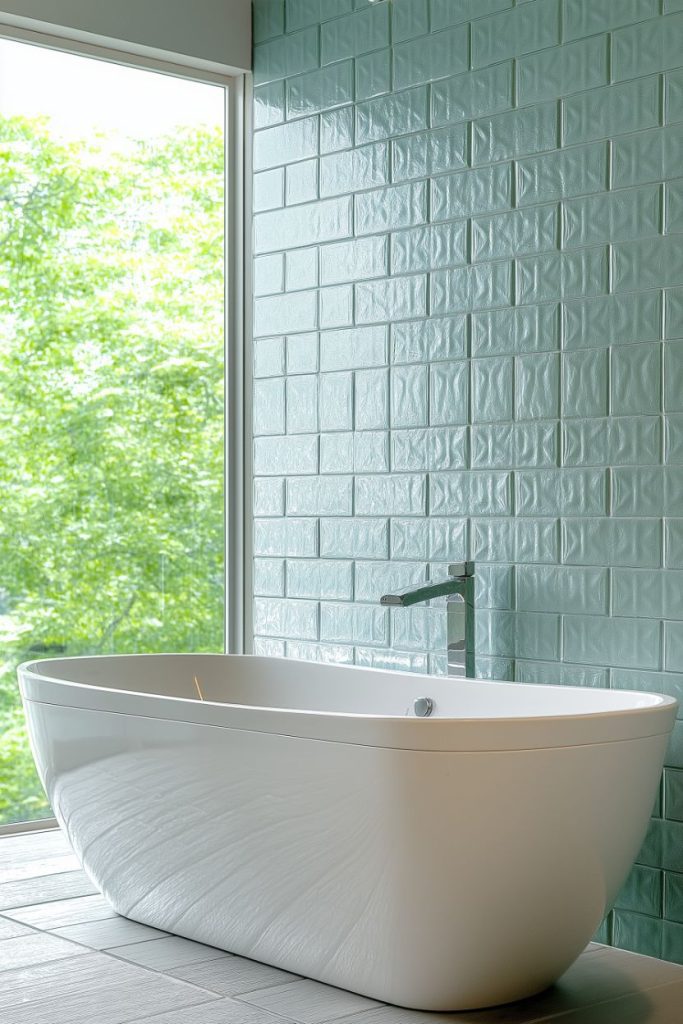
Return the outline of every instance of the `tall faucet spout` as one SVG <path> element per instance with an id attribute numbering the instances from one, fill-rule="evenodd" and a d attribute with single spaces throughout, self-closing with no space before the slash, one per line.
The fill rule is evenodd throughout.
<path id="1" fill-rule="evenodd" d="M 407 607 L 443 596 L 447 596 L 447 649 L 449 674 L 473 677 L 475 673 L 474 660 L 474 562 L 449 564 L 447 577 L 419 583 L 405 589 L 382 595 L 379 603 L 385 606 Z"/>

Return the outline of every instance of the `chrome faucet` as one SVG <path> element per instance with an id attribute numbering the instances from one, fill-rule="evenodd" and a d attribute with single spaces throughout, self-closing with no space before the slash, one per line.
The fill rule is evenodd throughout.
<path id="1" fill-rule="evenodd" d="M 418 584 L 395 593 L 383 595 L 380 600 L 381 605 L 406 607 L 446 595 L 448 674 L 473 678 L 475 673 L 474 652 L 475 625 L 474 614 L 474 562 L 449 564 L 447 577 Z"/>

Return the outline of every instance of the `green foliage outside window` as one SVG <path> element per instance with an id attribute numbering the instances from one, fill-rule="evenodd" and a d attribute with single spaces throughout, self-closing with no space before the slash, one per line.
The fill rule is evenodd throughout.
<path id="1" fill-rule="evenodd" d="M 32 764 L 16 680 L 16 664 L 32 658 L 89 653 L 222 650 L 223 640 L 223 139 L 220 130 L 186 129 L 155 141 L 132 143 L 116 151 L 98 138 L 86 144 L 56 142 L 44 121 L 0 117 L 0 823 L 40 818 L 50 812 Z"/>

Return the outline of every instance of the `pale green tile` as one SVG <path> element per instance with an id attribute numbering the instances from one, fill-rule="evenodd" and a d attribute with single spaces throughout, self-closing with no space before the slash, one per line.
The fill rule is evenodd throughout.
<path id="1" fill-rule="evenodd" d="M 508 209 L 511 203 L 512 188 L 511 167 L 506 164 L 500 164 L 492 167 L 466 171 L 433 179 L 431 189 L 431 218 L 436 221 L 467 217 L 480 213 L 488 213 Z"/>
<path id="2" fill-rule="evenodd" d="M 613 35 L 612 52 L 612 77 L 614 81 L 634 78 L 651 73 L 655 73 L 680 66 L 680 41 L 683 30 L 683 15 L 674 14 L 667 18 L 654 17 L 616 30 Z M 656 10 L 651 10 L 651 14 L 656 14 Z"/>
<path id="3" fill-rule="evenodd" d="M 285 82 L 281 80 L 266 85 L 255 87 L 253 94 L 253 106 L 254 128 L 258 129 L 281 123 L 285 120 L 286 109 L 285 104 Z"/>
<path id="4" fill-rule="evenodd" d="M 287 433 L 309 433 L 318 431 L 318 397 L 319 383 L 317 374 L 302 374 L 287 379 L 286 390 L 287 414 Z"/>
<path id="5" fill-rule="evenodd" d="M 661 336 L 661 291 L 639 293 L 628 293 L 617 296 L 604 296 L 587 299 L 581 298 L 565 301 L 562 306 L 563 336 L 563 348 L 570 349 L 607 346 L 631 342 L 657 341 Z"/>
<path id="6" fill-rule="evenodd" d="M 274 209 L 284 206 L 284 168 L 278 168 L 273 170 L 262 172 L 253 176 L 254 211 L 256 212 Z"/>
<path id="7" fill-rule="evenodd" d="M 468 410 L 468 367 L 465 361 L 458 361 L 432 365 L 430 369 L 430 423 L 434 425 L 462 424 L 467 422 Z"/>
<path id="8" fill-rule="evenodd" d="M 354 376 L 354 390 L 355 430 L 371 430 L 389 427 L 389 375 L 386 369 L 359 370 Z"/>
<path id="9" fill-rule="evenodd" d="M 373 326 L 346 330 L 323 332 L 320 337 L 320 369 L 326 371 L 356 369 L 386 364 L 387 360 L 387 342 L 388 328 L 383 326 Z"/>
<path id="10" fill-rule="evenodd" d="M 388 248 L 386 236 L 371 236 L 366 238 L 325 246 L 320 249 L 320 279 L 322 285 L 351 282 L 383 276 L 387 271 L 387 258 Z"/>
<path id="11" fill-rule="evenodd" d="M 287 115 L 291 118 L 312 114 L 349 103 L 353 98 L 353 62 L 349 60 L 324 69 L 312 71 L 287 81 Z"/>
<path id="12" fill-rule="evenodd" d="M 461 265 L 467 263 L 467 222 L 462 221 L 441 225 L 422 226 L 395 233 L 391 236 L 391 274 L 401 274 L 418 271 L 427 271 Z"/>
<path id="13" fill-rule="evenodd" d="M 615 910 L 613 914 L 613 926 L 612 941 L 615 946 L 646 956 L 661 958 L 663 949 L 663 932 L 661 920 L 643 914 L 639 914 L 624 910 Z"/>
<path id="14" fill-rule="evenodd" d="M 481 356 L 530 353 L 536 351 L 553 350 L 559 347 L 560 306 L 554 302 L 546 305 L 504 309 L 486 312 L 475 312 L 471 317 L 472 345 L 472 354 Z"/>
<path id="15" fill-rule="evenodd" d="M 414 275 L 373 282 L 363 283 L 355 285 L 355 300 L 356 320 L 357 324 L 370 324 L 426 316 L 426 275 Z"/>
<path id="16" fill-rule="evenodd" d="M 455 24 L 466 22 L 475 17 L 481 17 L 511 7 L 513 0 L 431 0 L 432 29 L 437 30 Z"/>
<path id="17" fill-rule="evenodd" d="M 426 34 L 429 30 L 429 7 L 428 0 L 393 0 L 392 7 L 392 39 L 396 43 Z"/>
<path id="18" fill-rule="evenodd" d="M 266 434 L 282 434 L 285 430 L 285 400 L 284 381 L 277 378 L 267 379 L 254 381 L 253 390 L 253 429 L 255 435 Z"/>
<path id="19" fill-rule="evenodd" d="M 319 385 L 319 421 L 321 430 L 351 430 L 353 425 L 353 374 L 344 372 L 321 374 Z"/>
<path id="20" fill-rule="evenodd" d="M 606 350 L 589 349 L 566 353 L 562 356 L 562 414 L 566 417 L 598 417 L 606 415 L 608 411 L 608 354 Z M 635 408 L 630 412 L 646 411 Z"/>
<path id="21" fill-rule="evenodd" d="M 328 196 L 345 194 L 387 183 L 389 179 L 388 158 L 388 147 L 386 143 L 378 143 L 323 156 L 320 161 L 320 191 L 322 196 Z"/>
<path id="22" fill-rule="evenodd" d="M 565 615 L 563 622 L 564 657 L 571 661 L 590 664 L 607 664 L 634 668 L 655 669 L 661 667 L 661 637 L 659 623 L 646 620 L 585 615 Z"/>
<path id="23" fill-rule="evenodd" d="M 285 173 L 285 200 L 287 205 L 293 205 L 312 202 L 318 198 L 319 191 L 318 184 L 318 159 L 310 159 L 286 166 Z"/>
<path id="24" fill-rule="evenodd" d="M 607 186 L 607 149 L 605 143 L 592 143 L 587 145 L 522 159 L 517 163 L 517 190 L 518 204 L 522 206 L 567 197 L 604 191 Z"/>
<path id="25" fill-rule="evenodd" d="M 683 124 L 675 124 L 664 128 L 656 128 L 626 136 L 616 138 L 612 144 L 612 187 L 617 188 L 666 179 L 679 176 L 683 154 Z"/>
<path id="26" fill-rule="evenodd" d="M 515 414 L 517 419 L 555 418 L 559 413 L 560 360 L 558 354 L 541 354 L 523 355 L 515 361 Z"/>
<path id="27" fill-rule="evenodd" d="M 382 51 L 364 55 L 355 59 L 355 100 L 364 100 L 391 92 L 391 51 L 387 49 Z"/>
<path id="28" fill-rule="evenodd" d="M 658 234 L 661 227 L 661 187 L 656 185 L 632 189 L 622 189 L 609 193 L 564 201 L 562 205 L 562 242 L 564 249 L 604 242 L 619 242 Z"/>
<path id="29" fill-rule="evenodd" d="M 350 325 L 353 321 L 354 309 L 353 286 L 348 284 L 321 289 L 318 294 L 319 306 L 319 313 L 318 322 L 321 329 L 342 328 Z"/>
<path id="30" fill-rule="evenodd" d="M 563 145 L 572 145 L 629 133 L 656 126 L 660 123 L 660 84 L 657 75 L 578 94 L 564 100 L 562 106 Z"/>
<path id="31" fill-rule="evenodd" d="M 258 85 L 309 71 L 318 67 L 319 57 L 318 32 L 316 28 L 308 28 L 303 31 L 298 32 L 255 45 L 253 51 L 253 66 L 254 84 Z"/>
<path id="32" fill-rule="evenodd" d="M 512 264 L 508 262 L 484 263 L 459 269 L 435 271 L 430 276 L 431 298 L 431 313 L 436 314 L 459 312 L 478 311 L 483 309 L 507 306 L 511 302 L 512 284 Z"/>
<path id="33" fill-rule="evenodd" d="M 627 519 L 597 518 L 588 517 L 575 519 L 566 519 L 562 525 L 562 559 L 564 563 L 582 565 L 602 565 L 644 567 L 659 567 L 662 563 L 662 522 L 659 518 Z"/>
<path id="34" fill-rule="evenodd" d="M 513 362 L 511 358 L 494 357 L 486 359 L 472 360 L 472 402 L 471 417 L 474 422 L 487 422 L 513 419 Z"/>
<path id="35" fill-rule="evenodd" d="M 528 253 L 536 253 L 555 249 L 557 245 L 557 206 L 553 204 L 533 208 L 529 210 L 507 212 L 488 217 L 478 217 L 471 222 L 471 243 L 473 260 L 504 259 Z"/>
<path id="36" fill-rule="evenodd" d="M 467 125 L 462 124 L 454 126 L 412 135 L 392 141 L 392 170 L 393 180 L 398 182 L 413 178 L 425 177 L 467 166 Z"/>
<path id="37" fill-rule="evenodd" d="M 566 613 L 606 614 L 608 608 L 608 574 L 606 569 L 587 569 L 571 567 L 518 565 L 516 571 L 516 608 L 521 611 L 552 611 Z"/>
<path id="38" fill-rule="evenodd" d="M 472 128 L 472 165 L 492 163 L 498 161 L 551 150 L 558 146 L 557 118 L 557 102 L 549 102 L 492 116 L 474 121 Z"/>
<path id="39" fill-rule="evenodd" d="M 655 465 L 660 463 L 662 454 L 662 428 L 660 418 L 656 416 L 613 416 L 609 418 L 567 420 L 562 426 L 562 463 L 569 466 L 610 465 Z M 672 441 L 672 453 L 669 461 L 676 461 L 678 449 Z"/>
<path id="40" fill-rule="evenodd" d="M 276 376 L 284 373 L 285 339 L 280 337 L 256 339 L 254 343 L 254 377 L 267 377 Z"/>
<path id="41" fill-rule="evenodd" d="M 661 403 L 661 356 L 660 345 L 655 343 L 639 345 L 620 346 L 612 350 L 611 361 L 611 410 L 616 414 L 656 413 L 660 411 Z"/>
<path id="42" fill-rule="evenodd" d="M 607 499 L 606 474 L 602 469 L 547 469 L 522 470 L 515 474 L 516 496 L 516 511 L 518 515 L 547 516 L 558 515 L 573 516 L 606 514 Z"/>
<path id="43" fill-rule="evenodd" d="M 353 146 L 354 136 L 354 109 L 351 105 L 343 108 L 323 112 L 320 117 L 320 154 L 326 154 L 349 149 Z"/>
<path id="44" fill-rule="evenodd" d="M 433 84 L 431 92 L 431 122 L 434 127 L 466 121 L 479 116 L 506 110 L 512 107 L 513 83 L 513 66 L 511 60 Z"/>
<path id="45" fill-rule="evenodd" d="M 380 49 L 389 43 L 389 4 L 381 3 L 360 10 L 325 23 L 321 27 L 321 63 L 324 65 L 350 57 L 354 57 L 367 52 Z"/>
<path id="46" fill-rule="evenodd" d="M 608 83 L 608 36 L 597 35 L 585 40 L 545 49 L 531 55 L 522 57 L 516 62 L 518 103 L 523 106 L 543 100 L 552 99 L 588 89 L 593 89 Z"/>
<path id="47" fill-rule="evenodd" d="M 393 48 L 394 89 L 398 90 L 410 88 L 466 71 L 468 67 L 468 33 L 459 28 L 432 34 L 429 39 L 417 38 L 399 43 Z"/>
<path id="48" fill-rule="evenodd" d="M 516 301 L 520 304 L 563 298 L 598 295 L 607 291 L 609 279 L 609 252 L 605 245 L 566 253 L 549 253 L 545 255 L 522 257 L 516 261 Z"/>
<path id="49" fill-rule="evenodd" d="M 616 28 L 630 23 L 644 20 L 658 13 L 657 0 L 564 0 L 564 17 L 563 28 L 564 38 L 569 40 Z"/>
<path id="50" fill-rule="evenodd" d="M 299 249 L 287 252 L 285 256 L 285 290 L 289 292 L 316 287 L 319 283 L 318 276 L 318 251 L 315 247 Z"/>
<path id="51" fill-rule="evenodd" d="M 559 42 L 559 3 L 555 0 L 534 0 L 519 7 L 472 23 L 472 67 L 478 67 L 551 46 Z"/>
<path id="52" fill-rule="evenodd" d="M 364 101 L 357 104 L 355 109 L 356 139 L 357 144 L 385 139 L 395 136 L 423 130 L 428 127 L 428 96 L 426 88 L 422 87 Z"/>
<path id="53" fill-rule="evenodd" d="M 412 366 L 408 365 L 391 368 L 391 427 L 417 427 L 426 425 L 428 418 L 428 367 L 424 365 Z"/>
<path id="54" fill-rule="evenodd" d="M 253 42 L 258 43 L 284 33 L 284 0 L 254 0 L 252 7 L 253 15 Z"/>
<path id="55" fill-rule="evenodd" d="M 662 619 L 679 617 L 683 611 L 680 605 L 680 596 L 683 586 L 683 573 L 679 571 L 643 570 L 630 570 L 615 568 L 612 572 L 612 605 L 614 614 L 627 616 Z"/>

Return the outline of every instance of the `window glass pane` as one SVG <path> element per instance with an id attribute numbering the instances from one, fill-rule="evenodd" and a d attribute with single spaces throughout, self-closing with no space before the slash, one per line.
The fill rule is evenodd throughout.
<path id="1" fill-rule="evenodd" d="M 0 824 L 50 815 L 28 748 L 15 673 L 19 661 L 62 654 L 223 650 L 223 329 L 224 89 L 8 41 L 0 41 L 0 634 Z"/>

